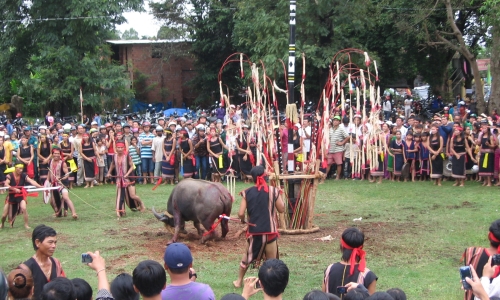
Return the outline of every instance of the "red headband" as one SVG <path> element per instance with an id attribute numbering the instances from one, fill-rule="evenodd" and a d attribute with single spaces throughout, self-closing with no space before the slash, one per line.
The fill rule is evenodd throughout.
<path id="1" fill-rule="evenodd" d="M 121 142 L 117 142 L 119 143 L 116 143 L 116 147 L 125 147 L 125 143 Z"/>
<path id="2" fill-rule="evenodd" d="M 83 133 L 82 137 L 83 136 L 84 137 L 85 136 L 89 137 L 89 134 L 87 133 Z"/>
<path id="3" fill-rule="evenodd" d="M 364 250 L 362 250 L 363 246 L 357 247 L 359 248 L 354 248 L 345 243 L 343 239 L 341 237 L 341 244 L 343 248 L 347 249 L 352 251 L 350 258 L 350 275 L 353 275 L 354 271 L 354 266 L 356 263 L 356 257 L 359 256 L 360 258 L 358 268 L 359 271 L 362 272 L 364 271 L 366 266 L 366 262 L 365 258 L 366 254 Z"/>
<path id="4" fill-rule="evenodd" d="M 262 187 L 263 188 L 265 192 L 269 192 L 269 190 L 266 182 L 264 178 L 265 174 L 264 172 L 264 174 L 257 176 L 256 180 L 256 184 L 255 184 L 259 192 L 260 191 Z"/>
<path id="5" fill-rule="evenodd" d="M 489 232 L 488 236 L 489 240 L 498 243 L 500 243 L 500 240 L 497 239 L 492 233 L 493 232 Z M 495 272 L 493 276 L 493 278 L 496 278 L 500 273 L 500 268 L 496 268 Z M 500 253 L 500 244 L 497 248 L 497 253 Z"/>

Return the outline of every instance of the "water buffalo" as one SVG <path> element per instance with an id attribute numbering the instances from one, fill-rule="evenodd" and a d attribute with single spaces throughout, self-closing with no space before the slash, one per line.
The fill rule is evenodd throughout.
<path id="1" fill-rule="evenodd" d="M 173 189 L 169 197 L 167 205 L 167 210 L 165 214 L 160 214 L 155 211 L 153 206 L 153 213 L 157 219 L 165 223 L 167 229 L 175 228 L 173 237 L 167 244 L 176 242 L 180 231 L 185 232 L 184 227 L 186 221 L 193 221 L 199 235 L 202 236 L 201 242 L 203 243 L 214 236 L 214 232 L 202 237 L 203 232 L 200 226 L 200 222 L 206 230 L 210 230 L 216 219 L 223 214 L 230 216 L 232 206 L 233 198 L 226 188 L 220 183 L 216 183 L 203 180 L 189 179 L 184 179 Z M 222 237 L 225 237 L 228 232 L 228 219 L 223 219 L 220 225 L 222 229 Z"/>

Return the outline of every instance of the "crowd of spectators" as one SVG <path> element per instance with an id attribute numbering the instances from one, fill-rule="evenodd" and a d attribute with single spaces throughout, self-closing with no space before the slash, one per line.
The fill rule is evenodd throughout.
<path id="1" fill-rule="evenodd" d="M 193 266 L 194 259 L 189 247 L 182 243 L 175 243 L 168 246 L 165 251 L 162 264 L 152 260 L 141 261 L 131 274 L 121 273 L 109 283 L 106 272 L 106 263 L 99 251 L 86 253 L 91 259 L 87 266 L 96 272 L 98 290 L 94 300 L 137 300 L 141 298 L 148 300 L 187 299 L 213 300 L 215 296 L 209 282 L 201 283 Z M 57 243 L 57 233 L 53 228 L 40 224 L 33 230 L 32 241 L 35 253 L 31 258 L 7 274 L 0 272 L 0 299 L 71 300 L 92 300 L 94 292 L 91 286 L 94 282 L 79 278 L 68 279 L 59 261 L 54 256 Z M 405 293 L 401 289 L 393 288 L 386 291 L 378 291 L 376 284 L 378 278 L 366 265 L 364 247 L 365 236 L 358 228 L 346 228 L 340 239 L 340 260 L 326 267 L 321 290 L 312 290 L 303 295 L 286 295 L 290 298 L 302 298 L 306 300 L 322 300 L 333 299 L 356 300 L 368 299 L 385 300 L 407 300 Z M 500 218 L 491 224 L 488 234 L 489 245 L 485 248 L 479 247 L 467 248 L 463 256 L 464 264 L 471 267 L 471 275 L 461 279 L 470 285 L 470 289 L 465 289 L 465 300 L 477 300 L 500 299 L 499 263 L 500 247 Z M 290 280 L 290 270 L 284 261 L 277 259 L 267 259 L 259 266 L 258 277 L 248 277 L 244 279 L 242 294 L 229 293 L 223 296 L 222 300 L 250 299 L 255 294 L 262 293 L 265 299 L 282 299 Z"/>

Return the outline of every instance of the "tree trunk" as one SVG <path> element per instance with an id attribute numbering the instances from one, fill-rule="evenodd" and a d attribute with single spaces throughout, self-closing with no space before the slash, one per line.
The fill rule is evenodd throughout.
<path id="1" fill-rule="evenodd" d="M 492 45 L 490 61 L 490 70 L 492 79 L 491 86 L 488 108 L 490 112 L 493 108 L 500 109 L 500 24 L 495 24 L 492 28 Z"/>
<path id="2" fill-rule="evenodd" d="M 481 78 L 475 55 L 469 50 L 468 46 L 465 41 L 462 33 L 459 29 L 455 22 L 453 10 L 451 4 L 451 0 L 443 0 L 446 8 L 448 22 L 452 30 L 453 35 L 454 35 L 458 42 L 458 46 L 452 43 L 438 34 L 438 38 L 442 43 L 459 52 L 463 57 L 469 61 L 474 76 L 476 89 L 476 93 L 475 95 L 477 103 L 477 108 L 479 113 L 485 112 L 485 107 L 483 87 Z"/>
<path id="3" fill-rule="evenodd" d="M 473 56 L 472 59 L 466 58 L 469 60 L 474 77 L 475 85 L 475 97 L 477 102 L 477 106 L 478 112 L 479 114 L 487 112 L 486 111 L 486 104 L 484 100 L 484 92 L 482 80 L 476 59 Z"/>

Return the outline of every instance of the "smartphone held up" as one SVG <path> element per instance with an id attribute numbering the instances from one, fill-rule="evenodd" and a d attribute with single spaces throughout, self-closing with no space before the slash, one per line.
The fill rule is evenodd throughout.
<path id="1" fill-rule="evenodd" d="M 472 275 L 471 271 L 470 266 L 464 266 L 459 268 L 462 283 L 464 290 L 468 290 L 472 289 L 471 285 L 464 280 L 467 278 L 467 277 L 472 279 Z"/>
<path id="2" fill-rule="evenodd" d="M 88 254 L 86 253 L 82 253 L 81 256 L 81 262 L 85 264 L 92 263 L 93 261 L 92 257 Z"/>

